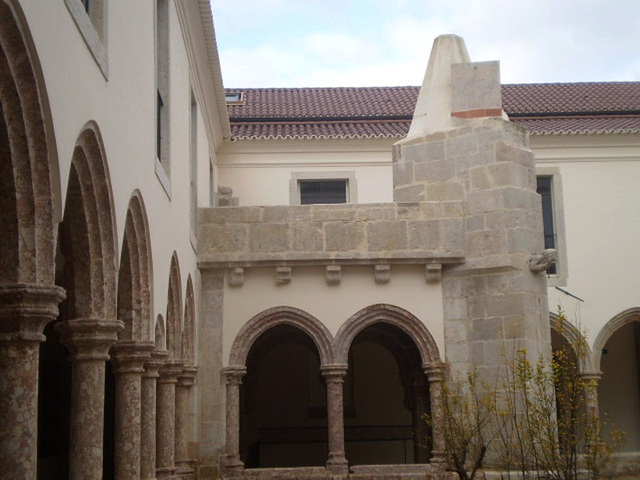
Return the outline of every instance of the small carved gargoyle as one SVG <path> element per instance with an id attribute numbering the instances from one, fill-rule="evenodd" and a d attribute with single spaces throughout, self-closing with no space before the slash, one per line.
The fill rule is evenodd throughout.
<path id="1" fill-rule="evenodd" d="M 546 249 L 541 253 L 532 255 L 529 261 L 529 267 L 532 272 L 537 273 L 545 272 L 557 262 L 558 254 L 557 249 Z"/>

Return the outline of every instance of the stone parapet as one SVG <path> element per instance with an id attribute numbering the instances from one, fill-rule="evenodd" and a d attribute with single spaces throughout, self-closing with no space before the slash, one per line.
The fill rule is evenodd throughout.
<path id="1" fill-rule="evenodd" d="M 333 263 L 366 265 L 383 261 L 388 264 L 443 263 L 458 263 L 462 262 L 464 241 L 463 202 L 432 201 L 382 204 L 363 204 L 208 208 L 199 210 L 199 267 L 227 268 L 278 265 L 320 265 Z"/>

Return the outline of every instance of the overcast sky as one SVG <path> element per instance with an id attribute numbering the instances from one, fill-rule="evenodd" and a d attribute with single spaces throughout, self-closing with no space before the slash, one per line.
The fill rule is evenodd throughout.
<path id="1" fill-rule="evenodd" d="M 570 82 L 577 81 L 640 81 L 640 0 L 211 0 L 225 87 L 384 86 L 418 85 L 422 83 L 433 39 L 440 34 L 453 33 L 464 37 L 472 61 L 501 60 L 502 83 Z"/>

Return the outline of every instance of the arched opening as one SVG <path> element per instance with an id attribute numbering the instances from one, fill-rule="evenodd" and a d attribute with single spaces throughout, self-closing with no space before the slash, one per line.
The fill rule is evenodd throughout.
<path id="1" fill-rule="evenodd" d="M 601 347 L 600 368 L 602 375 L 598 387 L 599 408 L 605 436 L 614 429 L 621 429 L 626 432 L 626 440 L 618 450 L 625 452 L 640 451 L 640 315 L 633 315 L 612 326 L 617 327 Z M 596 347 L 600 343 L 596 340 Z"/>
<path id="2" fill-rule="evenodd" d="M 251 346 L 247 359 L 247 372 L 241 388 L 240 453 L 246 468 L 323 466 L 327 459 L 327 417 L 326 392 L 320 371 L 320 355 L 312 338 L 299 328 L 289 324 L 279 324 L 262 333 Z"/>
<path id="3" fill-rule="evenodd" d="M 345 451 L 350 465 L 427 463 L 431 449 L 431 436 L 422 415 L 429 412 L 429 387 L 422 368 L 421 356 L 413 340 L 398 327 L 385 323 L 374 323 L 358 333 L 351 344 L 348 375 L 345 384 Z"/>

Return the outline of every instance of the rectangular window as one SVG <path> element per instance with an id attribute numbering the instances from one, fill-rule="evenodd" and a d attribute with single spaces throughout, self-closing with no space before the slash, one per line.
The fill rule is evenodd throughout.
<path id="1" fill-rule="evenodd" d="M 314 204 L 334 204 L 347 203 L 347 180 L 299 180 L 300 202 L 301 205 Z"/>
<path id="2" fill-rule="evenodd" d="M 189 153 L 190 159 L 190 222 L 192 242 L 195 248 L 197 208 L 197 158 L 198 154 L 197 150 L 198 130 L 197 132 L 198 111 L 197 104 L 192 90 L 190 97 L 191 98 L 190 107 L 190 149 Z"/>
<path id="3" fill-rule="evenodd" d="M 170 74 L 169 67 L 170 63 L 169 56 L 169 0 L 156 0 L 155 34 L 155 58 L 156 102 L 156 147 L 157 159 L 160 163 L 168 180 L 170 176 L 170 163 L 169 159 L 170 151 Z"/>
<path id="4" fill-rule="evenodd" d="M 556 249 L 557 247 L 556 233 L 554 217 L 553 200 L 553 176 L 537 176 L 537 193 L 541 195 L 544 238 L 544 245 L 545 249 Z M 555 265 L 546 272 L 554 276 L 557 272 L 557 265 Z"/>

